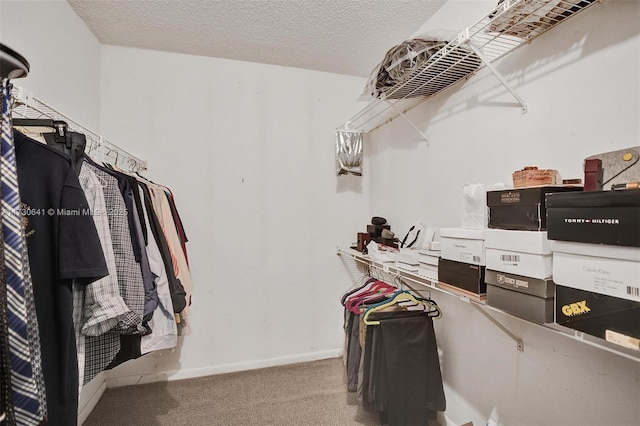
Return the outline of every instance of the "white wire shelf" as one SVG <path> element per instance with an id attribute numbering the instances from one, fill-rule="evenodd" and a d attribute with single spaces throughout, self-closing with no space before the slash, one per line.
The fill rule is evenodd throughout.
<path id="1" fill-rule="evenodd" d="M 491 65 L 491 63 L 532 40 L 568 18 L 603 0 L 505 0 L 472 26 L 465 29 L 426 61 L 415 69 L 404 81 L 386 89 L 380 97 L 373 100 L 338 128 L 350 128 L 370 132 L 400 115 L 406 118 L 403 114 L 427 99 L 464 79 L 468 79 L 485 66 L 501 81 L 520 103 L 524 112 L 526 112 L 524 101 L 514 92 Z"/>
<path id="2" fill-rule="evenodd" d="M 148 162 L 130 153 L 107 140 L 100 135 L 95 133 L 41 100 L 33 96 L 33 94 L 22 87 L 14 85 L 12 89 L 13 107 L 13 117 L 33 119 L 46 118 L 54 120 L 62 120 L 68 125 L 71 130 L 84 134 L 88 143 L 87 150 L 87 154 L 92 154 L 96 152 L 101 152 L 106 157 L 116 166 L 138 172 L 148 170 Z"/>

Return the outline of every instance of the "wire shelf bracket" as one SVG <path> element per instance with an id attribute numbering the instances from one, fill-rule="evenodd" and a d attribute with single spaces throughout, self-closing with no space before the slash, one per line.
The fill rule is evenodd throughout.
<path id="1" fill-rule="evenodd" d="M 396 107 L 394 103 L 387 101 L 387 102 L 396 113 L 415 129 L 425 142 L 429 142 L 427 137 L 426 136 L 423 131 L 422 131 L 407 117 L 405 113 L 404 113 Z"/>
<path id="2" fill-rule="evenodd" d="M 484 54 L 483 54 L 474 46 L 470 43 L 466 42 L 467 46 L 480 58 L 484 65 L 500 82 L 511 94 L 518 102 L 521 108 L 521 113 L 524 114 L 528 112 L 527 107 L 525 102 L 521 96 L 513 89 L 502 75 L 493 65 Z"/>
<path id="3" fill-rule="evenodd" d="M 486 311 L 480 306 L 476 304 L 471 304 L 474 308 L 486 318 L 490 321 L 498 328 L 501 330 L 516 342 L 517 351 L 524 352 L 524 344 L 521 338 L 518 337 Z"/>

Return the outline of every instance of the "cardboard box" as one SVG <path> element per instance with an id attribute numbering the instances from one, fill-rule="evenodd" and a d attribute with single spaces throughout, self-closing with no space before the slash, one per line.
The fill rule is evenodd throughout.
<path id="1" fill-rule="evenodd" d="M 553 298 L 555 294 L 555 284 L 553 280 L 549 279 L 540 279 L 495 271 L 487 268 L 485 272 L 485 283 L 516 291 L 526 294 L 542 298 Z"/>
<path id="2" fill-rule="evenodd" d="M 548 194 L 546 199 L 548 215 L 548 239 L 557 240 L 601 244 L 640 247 L 640 189 L 630 190 Z"/>
<path id="3" fill-rule="evenodd" d="M 575 242 L 555 241 L 551 241 L 550 245 L 552 252 L 559 252 L 584 255 L 585 256 L 601 257 L 638 262 L 640 262 L 640 249 L 632 247 L 630 247 Z"/>
<path id="4" fill-rule="evenodd" d="M 485 271 L 485 267 L 478 265 L 454 261 L 442 258 L 439 259 L 438 276 L 439 281 L 461 289 L 477 295 L 486 294 Z"/>
<path id="5" fill-rule="evenodd" d="M 551 323 L 554 321 L 554 298 L 543 298 L 534 296 L 487 283 L 487 296 L 486 303 L 490 306 L 523 319 L 540 324 Z"/>
<path id="6" fill-rule="evenodd" d="M 640 302 L 640 254 L 640 249 L 636 248 L 574 243 L 566 243 L 558 245 L 552 244 L 554 250 L 574 251 L 579 253 L 569 253 L 561 251 L 553 251 L 553 277 L 556 284 L 624 299 Z"/>
<path id="7" fill-rule="evenodd" d="M 488 227 L 496 229 L 521 230 L 526 230 L 537 231 L 546 230 L 546 216 L 545 195 L 549 193 L 558 192 L 570 192 L 581 191 L 583 187 L 571 186 L 542 186 L 536 187 L 496 191 L 487 191 L 487 205 L 489 209 L 489 218 Z"/>
<path id="8" fill-rule="evenodd" d="M 556 284 L 555 323 L 571 328 L 625 347 L 640 350 L 640 302 L 636 302 L 564 286 Z"/>
<path id="9" fill-rule="evenodd" d="M 555 284 L 552 280 L 548 279 L 543 280 L 486 269 L 485 274 L 485 281 L 487 285 L 487 304 L 510 314 L 539 324 L 550 323 L 554 322 L 554 306 Z"/>
<path id="10" fill-rule="evenodd" d="M 513 184 L 514 188 L 519 188 L 544 185 L 557 185 L 562 183 L 560 176 L 557 170 L 549 169 L 539 169 L 536 167 L 526 167 L 522 170 L 516 171 L 512 175 Z"/>
<path id="11" fill-rule="evenodd" d="M 496 229 L 488 229 L 484 231 L 485 248 L 489 248 L 535 254 L 551 255 L 551 242 L 547 237 L 547 231 L 524 231 Z"/>
<path id="12" fill-rule="evenodd" d="M 552 266 L 551 245 L 547 237 L 546 231 L 527 231 L 492 229 L 486 229 L 485 234 L 485 245 L 486 265 L 488 269 L 516 274 L 541 279 L 550 278 L 552 274 Z"/>
<path id="13" fill-rule="evenodd" d="M 459 228 L 440 228 L 441 244 L 441 258 L 449 260 L 478 265 L 485 265 L 484 231 L 471 229 Z"/>
<path id="14" fill-rule="evenodd" d="M 485 251 L 486 255 L 486 267 L 493 270 L 541 279 L 551 278 L 553 272 L 552 261 L 552 254 L 545 255 L 487 248 Z"/>

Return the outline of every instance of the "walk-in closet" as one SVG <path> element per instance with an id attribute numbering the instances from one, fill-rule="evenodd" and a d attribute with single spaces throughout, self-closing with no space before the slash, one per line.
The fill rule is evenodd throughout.
<path id="1" fill-rule="evenodd" d="M 565 426 L 638 426 L 640 421 L 640 5 L 637 0 L 234 0 L 178 1 L 0 0 L 0 65 L 2 113 L 0 151 L 0 426 L 215 425 Z"/>

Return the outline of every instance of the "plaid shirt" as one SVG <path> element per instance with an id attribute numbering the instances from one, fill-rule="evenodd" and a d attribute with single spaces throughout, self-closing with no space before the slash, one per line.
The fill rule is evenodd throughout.
<path id="1" fill-rule="evenodd" d="M 144 289 L 140 265 L 135 260 L 126 207 L 118 186 L 117 180 L 112 176 L 89 163 L 86 164 L 93 171 L 102 185 L 105 204 L 113 247 L 120 294 L 127 305 L 136 316 L 134 323 L 119 323 L 114 330 L 124 334 L 143 334 L 147 331 L 141 326 L 144 307 Z"/>
<path id="2" fill-rule="evenodd" d="M 80 183 L 85 193 L 101 242 L 108 269 L 110 275 L 88 285 L 84 289 L 84 303 L 82 317 L 82 335 L 99 336 L 114 328 L 120 323 L 136 325 L 136 316 L 126 304 L 120 294 L 116 263 L 108 217 L 102 213 L 106 211 L 104 193 L 100 181 L 94 172 L 83 166 L 80 173 Z"/>
<path id="3" fill-rule="evenodd" d="M 121 348 L 120 339 L 120 334 L 132 334 L 145 333 L 146 329 L 142 325 L 142 318 L 144 306 L 144 290 L 140 265 L 136 263 L 132 246 L 126 207 L 118 186 L 117 180 L 105 172 L 89 163 L 85 162 L 83 169 L 87 168 L 94 174 L 103 193 L 104 207 L 102 216 L 106 215 L 112 244 L 118 287 L 118 293 L 128 308 L 128 313 L 120 316 L 116 325 L 106 333 L 94 336 L 87 335 L 85 341 L 85 357 L 84 380 L 85 384 L 106 368 L 113 360 Z"/>
<path id="4" fill-rule="evenodd" d="M 89 285 L 85 286 L 74 283 L 73 288 L 74 301 L 73 306 L 73 315 L 78 356 L 79 386 L 79 394 L 84 383 L 88 382 L 105 368 L 115 357 L 120 349 L 120 342 L 118 333 L 106 333 L 121 322 L 135 324 L 136 316 L 128 307 L 120 295 L 118 283 L 115 259 L 107 215 L 101 214 L 106 211 L 103 189 L 100 181 L 94 173 L 85 165 L 81 170 L 79 177 L 80 183 L 88 202 L 101 243 L 108 269 L 109 275 Z"/>

